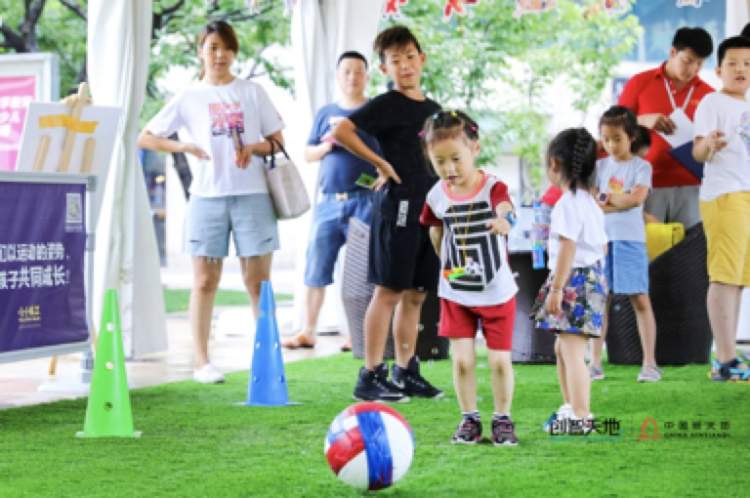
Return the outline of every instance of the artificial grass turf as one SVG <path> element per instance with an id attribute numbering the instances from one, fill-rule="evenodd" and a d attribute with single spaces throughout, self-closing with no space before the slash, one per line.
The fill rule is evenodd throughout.
<path id="1" fill-rule="evenodd" d="M 176 312 L 183 312 L 188 310 L 190 289 L 178 289 L 164 288 L 164 293 L 165 309 L 167 313 Z M 246 292 L 242 291 L 219 289 L 215 299 L 215 306 L 245 306 L 250 304 L 249 298 Z M 274 295 L 276 302 L 288 301 L 294 298 L 291 294 L 278 293 Z"/>
<path id="2" fill-rule="evenodd" d="M 543 420 L 560 404 L 554 366 L 516 365 L 516 392 L 513 411 L 520 446 L 496 448 L 491 445 L 454 446 L 449 441 L 459 416 L 447 361 L 423 363 L 423 375 L 448 391 L 444 400 L 418 400 L 395 406 L 413 426 L 417 448 L 411 469 L 400 483 L 380 493 L 389 496 L 732 496 L 744 493 L 750 480 L 745 456 L 750 442 L 749 385 L 713 383 L 706 378 L 707 366 L 666 367 L 662 383 L 636 384 L 637 367 L 606 366 L 607 379 L 593 384 L 592 407 L 598 418 L 618 418 L 621 436 L 551 436 L 540 431 Z M 132 391 L 131 395 L 136 429 L 144 431 L 141 439 L 76 440 L 74 433 L 82 428 L 86 400 L 69 401 L 0 411 L 0 496 L 357 496 L 362 494 L 341 484 L 330 471 L 323 455 L 323 441 L 330 421 L 349 403 L 359 361 L 343 355 L 291 363 L 286 366 L 291 399 L 303 405 L 279 408 L 250 408 L 233 404 L 246 398 L 247 372 L 229 375 L 225 385 L 207 386 L 183 382 Z M 481 413 L 487 434 L 492 405 L 486 361 L 480 357 L 478 375 Z M 641 425 L 648 415 L 657 420 L 661 440 L 638 441 Z M 680 422 L 687 422 L 688 430 L 680 430 Z M 716 424 L 713 430 L 705 430 L 709 422 Z M 704 429 L 692 429 L 700 421 Z M 722 437 L 704 436 L 705 431 Z"/>

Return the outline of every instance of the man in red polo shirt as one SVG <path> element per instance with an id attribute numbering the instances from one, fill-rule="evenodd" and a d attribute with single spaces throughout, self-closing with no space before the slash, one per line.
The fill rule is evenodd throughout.
<path id="1" fill-rule="evenodd" d="M 625 86 L 618 103 L 632 110 L 638 116 L 638 123 L 651 130 L 651 146 L 646 158 L 653 166 L 652 191 L 645 204 L 645 210 L 664 222 L 682 222 L 687 229 L 700 221 L 698 189 L 701 181 L 670 154 L 672 147 L 666 139 L 659 134 L 673 135 L 679 121 L 675 113 L 683 112 L 692 122 L 697 105 L 706 94 L 713 92 L 713 88 L 700 79 L 698 75 L 704 60 L 711 55 L 713 48 L 711 36 L 703 29 L 682 27 L 675 33 L 668 59 L 658 67 L 634 75 Z"/>

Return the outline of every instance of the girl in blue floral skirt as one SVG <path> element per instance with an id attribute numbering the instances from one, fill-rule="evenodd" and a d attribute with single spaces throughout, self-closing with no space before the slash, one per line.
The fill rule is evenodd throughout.
<path id="1" fill-rule="evenodd" d="M 552 433 L 584 434 L 591 431 L 595 423 L 590 412 L 590 379 L 584 356 L 587 340 L 600 336 L 607 295 L 607 286 L 603 265 L 607 240 L 603 212 L 590 192 L 595 176 L 596 142 L 585 128 L 572 128 L 560 132 L 549 145 L 547 155 L 547 173 L 551 182 L 563 189 L 563 194 L 551 213 L 550 237 L 548 249 L 550 276 L 540 290 L 531 312 L 536 328 L 557 333 L 555 347 L 558 375 L 564 404 L 549 418 L 544 429 Z"/>

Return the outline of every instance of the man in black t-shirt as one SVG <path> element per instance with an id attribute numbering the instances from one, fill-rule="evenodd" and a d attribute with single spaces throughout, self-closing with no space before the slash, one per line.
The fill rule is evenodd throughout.
<path id="1" fill-rule="evenodd" d="M 360 371 L 354 394 L 355 398 L 364 400 L 405 401 L 411 396 L 436 398 L 444 394 L 421 376 L 415 352 L 421 308 L 428 290 L 436 291 L 440 264 L 431 246 L 428 232 L 419 222 L 419 215 L 427 193 L 437 180 L 424 156 L 418 135 L 426 119 L 441 108 L 438 104 L 424 96 L 421 89 L 421 74 L 425 56 L 413 34 L 405 27 L 395 26 L 380 33 L 373 44 L 380 57 L 380 68 L 394 83 L 393 89 L 375 98 L 338 124 L 332 133 L 338 142 L 376 167 L 379 175 L 375 183 L 369 259 L 369 281 L 375 285 L 375 291 L 366 313 L 364 326 L 365 342 L 365 366 Z M 391 319 L 397 304 L 398 308 L 393 326 L 396 357 L 390 382 L 387 367 L 383 362 L 383 355 Z M 383 157 L 376 154 L 356 135 L 358 129 L 375 137 L 381 146 Z"/>

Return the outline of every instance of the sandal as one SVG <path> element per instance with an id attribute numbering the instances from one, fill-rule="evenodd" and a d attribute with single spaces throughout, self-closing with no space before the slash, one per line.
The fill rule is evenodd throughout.
<path id="1" fill-rule="evenodd" d="M 311 349 L 315 347 L 315 340 L 312 341 L 303 334 L 299 332 L 298 334 L 289 338 L 282 340 L 282 347 L 292 350 L 299 349 Z"/>
<path id="2" fill-rule="evenodd" d="M 340 351 L 343 352 L 351 352 L 352 350 L 351 342 L 349 341 L 346 342 L 340 346 Z"/>
<path id="3" fill-rule="evenodd" d="M 714 359 L 712 362 L 712 369 L 709 373 L 709 379 L 716 381 L 747 382 L 750 383 L 750 369 L 736 358 L 724 364 L 723 364 Z"/>

